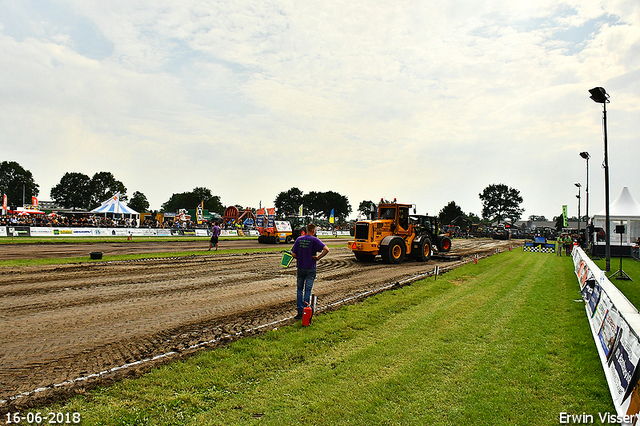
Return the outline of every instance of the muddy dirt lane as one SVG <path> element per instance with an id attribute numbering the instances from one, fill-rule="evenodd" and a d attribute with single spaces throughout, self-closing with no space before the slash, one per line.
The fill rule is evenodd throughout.
<path id="1" fill-rule="evenodd" d="M 291 318 L 295 313 L 295 268 L 280 267 L 281 252 L 275 250 L 271 253 L 216 254 L 157 260 L 85 263 L 67 265 L 0 268 L 0 372 L 0 408 L 24 405 L 67 394 L 154 363 L 150 362 L 94 377 L 90 375 L 130 363 L 169 353 L 161 362 L 177 358 L 193 351 L 192 345 L 214 346 L 216 339 L 228 339 L 227 335 L 246 334 L 256 327 L 276 321 L 293 322 Z M 433 270 L 436 264 L 442 267 L 460 264 L 458 260 L 421 262 L 409 261 L 396 265 L 359 263 L 345 246 L 331 248 L 330 254 L 319 263 L 314 292 L 318 297 L 318 311 L 331 304 Z M 469 259 L 475 254 L 486 255 L 517 246 L 519 242 L 484 240 L 455 240 L 453 252 Z M 52 387 L 70 381 L 63 386 Z"/>

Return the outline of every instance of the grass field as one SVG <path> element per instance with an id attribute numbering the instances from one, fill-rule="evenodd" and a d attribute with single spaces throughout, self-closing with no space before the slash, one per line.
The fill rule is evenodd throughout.
<path id="1" fill-rule="evenodd" d="M 260 424 L 368 425 L 372 424 L 403 425 L 558 425 L 560 413 L 596 415 L 614 410 L 587 321 L 570 258 L 515 250 L 494 256 L 439 276 L 367 299 L 362 303 L 315 317 L 311 327 L 302 327 L 299 323 L 255 337 L 242 339 L 222 348 L 198 354 L 189 359 L 160 367 L 139 378 L 126 380 L 73 398 L 63 406 L 48 407 L 37 411 L 79 412 L 85 425 L 203 425 Z"/>
<path id="2" fill-rule="evenodd" d="M 622 258 L 622 269 L 626 274 L 630 276 L 633 281 L 621 280 L 611 278 L 612 283 L 617 286 L 620 290 L 631 302 L 636 307 L 640 306 L 640 262 L 639 262 L 632 258 Z M 610 259 L 610 271 L 606 276 L 610 276 L 620 269 L 620 258 L 615 257 Z M 603 270 L 605 269 L 606 261 L 603 259 L 599 260 L 595 260 L 596 265 Z"/>

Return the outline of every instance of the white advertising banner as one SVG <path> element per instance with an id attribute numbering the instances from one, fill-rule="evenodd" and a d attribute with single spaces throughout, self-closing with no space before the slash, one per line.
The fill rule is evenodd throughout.
<path id="1" fill-rule="evenodd" d="M 576 275 L 581 288 L 581 293 L 585 302 L 585 309 L 592 333 L 617 413 L 616 422 L 626 426 L 640 424 L 640 387 L 639 383 L 640 373 L 639 363 L 640 359 L 640 313 L 595 264 L 580 248 L 575 248 L 572 252 Z"/>
<path id="2" fill-rule="evenodd" d="M 100 228 L 66 227 L 62 228 L 50 227 L 35 227 L 17 226 L 13 227 L 0 226 L 0 237 L 16 236 L 20 235 L 24 236 L 43 237 L 62 237 L 91 236 L 104 237 L 117 236 L 126 237 L 130 236 L 134 237 L 147 236 L 194 236 L 205 237 L 209 236 L 209 230 L 202 228 L 184 230 L 148 228 Z M 237 230 L 221 230 L 221 236 L 228 237 L 236 237 L 239 235 Z M 255 236 L 259 236 L 259 232 L 255 230 L 244 231 L 244 235 Z"/>
<path id="3" fill-rule="evenodd" d="M 275 221 L 275 225 L 277 232 L 292 232 L 292 228 L 290 222 L 286 221 Z"/>

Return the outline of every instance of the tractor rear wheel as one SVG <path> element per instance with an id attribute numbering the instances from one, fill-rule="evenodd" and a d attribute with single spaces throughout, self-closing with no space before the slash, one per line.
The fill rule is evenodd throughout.
<path id="1" fill-rule="evenodd" d="M 416 261 L 425 262 L 429 260 L 432 253 L 431 242 L 429 238 L 423 235 L 418 241 L 414 243 L 412 250 L 412 256 Z"/>
<path id="2" fill-rule="evenodd" d="M 452 242 L 451 239 L 447 236 L 443 236 L 439 238 L 438 245 L 438 250 L 441 252 L 449 252 L 452 246 Z"/>
<path id="3" fill-rule="evenodd" d="M 406 251 L 406 247 L 403 238 L 397 237 L 391 240 L 387 246 L 381 246 L 380 251 L 384 262 L 396 264 L 401 263 L 404 259 Z"/>

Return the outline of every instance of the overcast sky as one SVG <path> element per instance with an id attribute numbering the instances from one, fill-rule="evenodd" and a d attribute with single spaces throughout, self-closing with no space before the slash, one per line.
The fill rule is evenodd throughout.
<path id="1" fill-rule="evenodd" d="M 187 192 L 198 186 L 210 188 L 224 205 L 271 206 L 278 193 L 296 187 L 303 191 L 334 191 L 347 196 L 355 213 L 361 200 L 393 199 L 417 205 L 418 212 L 436 214 L 452 200 L 467 213 L 481 214 L 480 192 L 488 185 L 502 183 L 519 190 L 523 198 L 524 216 L 543 215 L 550 219 L 568 204 L 569 215 L 577 215 L 576 182 L 582 182 L 583 212 L 586 163 L 578 153 L 590 152 L 590 214 L 604 209 L 602 106 L 589 99 L 588 89 L 601 85 L 612 96 L 607 107 L 611 198 L 612 202 L 626 185 L 636 200 L 640 202 L 640 4 L 639 0 L 501 1 L 350 1 L 241 0 L 221 2 L 183 1 L 0 0 L 0 161 L 16 161 L 32 172 L 44 201 L 66 172 L 94 173 L 107 170 L 126 185 L 128 196 L 139 190 L 156 210 L 175 193 Z"/>

